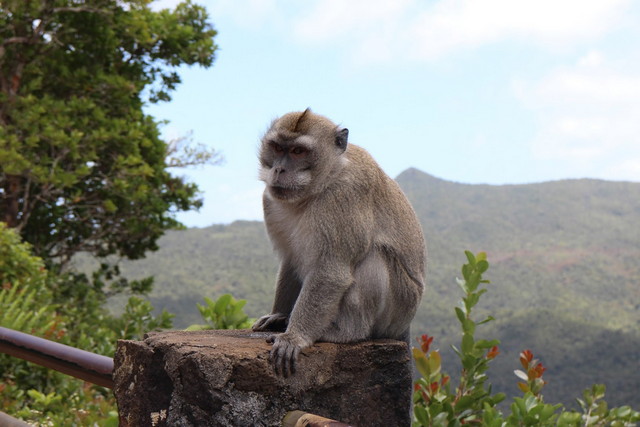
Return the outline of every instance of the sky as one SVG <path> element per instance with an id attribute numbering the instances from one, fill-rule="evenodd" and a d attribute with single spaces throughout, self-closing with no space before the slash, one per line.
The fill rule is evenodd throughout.
<path id="1" fill-rule="evenodd" d="M 629 0 L 263 0 L 193 0 L 206 8 L 217 34 L 215 41 L 219 48 L 212 68 L 184 67 L 179 70 L 182 81 L 170 102 L 146 106 L 146 113 L 169 122 L 161 128 L 165 139 L 191 134 L 193 141 L 218 150 L 224 157 L 222 165 L 172 171 L 199 185 L 205 205 L 197 212 L 180 213 L 177 218 L 190 228 L 262 218 L 261 195 L 265 185 L 258 180 L 258 150 L 260 138 L 274 119 L 288 112 L 308 108 L 349 129 L 349 141 L 367 149 L 391 178 L 412 167 L 445 180 L 473 184 L 523 184 L 575 178 L 589 178 L 640 182 L 640 3 Z M 178 0 L 156 0 L 154 8 L 174 7 Z"/>

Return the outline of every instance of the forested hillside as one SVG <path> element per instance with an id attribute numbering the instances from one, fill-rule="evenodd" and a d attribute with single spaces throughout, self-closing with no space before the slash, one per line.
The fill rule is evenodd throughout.
<path id="1" fill-rule="evenodd" d="M 531 349 L 547 367 L 545 395 L 549 401 L 561 401 L 567 405 L 592 383 L 606 383 L 609 404 L 640 406 L 640 252 L 640 183 L 573 180 L 524 185 L 467 185 L 444 181 L 411 168 L 396 178 L 415 207 L 425 232 L 429 252 L 427 290 L 412 329 L 413 336 L 425 333 L 436 337 L 435 344 L 443 350 L 446 370 L 453 371 L 455 355 L 448 348 L 459 341 L 458 325 L 453 308 L 461 294 L 455 279 L 465 258 L 462 250 L 486 251 L 491 267 L 486 276 L 492 281 L 479 309 L 498 319 L 478 330 L 479 338 L 500 338 L 502 351 L 490 373 L 495 390 L 517 394 L 515 375 L 520 350 Z M 170 232 L 159 241 L 160 250 L 143 260 L 124 264 L 123 270 L 130 279 L 155 275 L 155 287 L 150 299 L 157 310 L 164 308 L 176 314 L 175 325 L 180 328 L 200 321 L 195 304 L 205 296 L 214 297 L 227 292 L 249 301 L 245 309 L 253 317 L 270 311 L 277 263 L 261 223 L 240 221 L 232 224 Z"/>

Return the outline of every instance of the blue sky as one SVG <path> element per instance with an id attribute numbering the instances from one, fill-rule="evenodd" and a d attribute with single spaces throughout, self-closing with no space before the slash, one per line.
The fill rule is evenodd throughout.
<path id="1" fill-rule="evenodd" d="M 257 154 L 259 139 L 271 120 L 287 112 L 309 108 L 350 129 L 350 141 L 367 149 L 392 178 L 411 166 L 445 180 L 467 183 L 514 184 L 573 178 L 593 178 L 640 182 L 640 3 L 629 0 L 312 0 L 195 0 L 206 8 L 218 33 L 216 41 L 220 48 L 214 65 L 208 69 L 186 67 L 179 72 L 183 81 L 169 103 L 148 106 L 147 113 L 170 123 L 162 129 L 167 140 L 192 132 L 193 141 L 218 149 L 226 159 L 222 165 L 175 171 L 199 185 L 206 204 L 200 211 L 180 214 L 179 219 L 189 226 L 200 227 L 242 219 L 261 219 L 262 184 L 257 178 Z M 173 7 L 178 1 L 162 0 L 153 3 L 156 8 Z"/>

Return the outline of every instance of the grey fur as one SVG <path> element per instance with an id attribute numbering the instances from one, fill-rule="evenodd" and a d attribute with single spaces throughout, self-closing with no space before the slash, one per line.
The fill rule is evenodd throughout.
<path id="1" fill-rule="evenodd" d="M 346 142 L 348 131 L 307 109 L 303 112 L 290 113 L 274 121 L 263 138 L 260 154 L 260 177 L 266 184 L 263 203 L 267 231 L 281 262 L 276 284 L 276 293 L 272 312 L 256 321 L 252 329 L 256 331 L 285 331 L 268 339 L 273 343 L 271 358 L 277 373 L 288 376 L 294 372 L 299 351 L 318 341 L 345 343 L 375 338 L 389 338 L 407 340 L 409 325 L 414 316 L 423 292 L 425 271 L 426 249 L 422 231 L 414 211 L 397 184 L 383 172 L 372 157 L 364 149 Z"/>

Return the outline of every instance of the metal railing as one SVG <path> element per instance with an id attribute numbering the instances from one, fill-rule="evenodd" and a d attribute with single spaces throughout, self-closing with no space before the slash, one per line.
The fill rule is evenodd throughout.
<path id="1" fill-rule="evenodd" d="M 32 427 L 32 425 L 25 422 L 16 418 L 12 417 L 4 412 L 0 412 L 0 427 Z"/>
<path id="2" fill-rule="evenodd" d="M 113 367 L 113 359 L 108 357 L 96 354 L 13 330 L 6 328 L 0 327 L 0 352 L 8 354 L 66 374 L 100 386 L 110 388 L 114 386 L 112 377 Z"/>
<path id="3" fill-rule="evenodd" d="M 351 427 L 350 425 L 316 415 L 297 410 L 288 412 L 283 419 L 282 424 L 283 427 Z"/>

